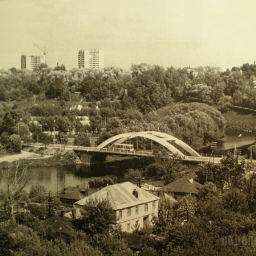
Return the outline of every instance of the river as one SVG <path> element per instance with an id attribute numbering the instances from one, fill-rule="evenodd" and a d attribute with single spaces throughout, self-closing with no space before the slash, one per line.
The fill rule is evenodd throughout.
<path id="1" fill-rule="evenodd" d="M 256 134 L 253 132 L 235 131 L 229 131 L 229 132 L 225 134 L 225 136 L 223 140 L 218 142 L 217 146 L 217 150 L 227 150 L 234 149 L 236 143 L 236 147 L 244 147 L 242 146 L 250 145 L 255 142 L 256 136 Z M 241 134 L 243 134 L 239 137 L 237 137 Z"/>
<path id="2" fill-rule="evenodd" d="M 130 168 L 136 169 L 137 168 L 141 168 L 149 163 L 150 160 L 144 159 L 134 158 L 136 159 L 124 159 L 123 161 L 119 161 L 98 165 L 91 165 L 93 166 L 83 165 L 62 166 L 56 167 L 43 167 L 29 168 L 28 172 L 30 176 L 30 180 L 26 186 L 24 191 L 29 192 L 32 186 L 39 184 L 43 186 L 47 191 L 54 193 L 65 188 L 63 187 L 74 186 L 87 187 L 89 180 L 94 179 L 98 177 L 105 178 L 111 178 L 115 181 L 121 181 L 123 177 L 124 171 Z M 7 186 L 6 182 L 2 179 L 0 182 L 0 190 L 6 190 Z"/>
<path id="3" fill-rule="evenodd" d="M 236 145 L 237 148 L 246 148 L 246 146 L 248 146 L 254 143 L 256 138 L 256 134 L 254 132 L 234 131 L 230 131 L 226 133 L 224 138 L 221 140 L 217 141 L 217 147 L 214 151 L 214 154 L 219 155 L 226 155 L 224 154 L 228 151 L 233 151 Z M 211 153 L 211 151 L 209 147 L 207 147 L 202 149 L 198 152 L 203 153 L 207 153 L 207 154 Z M 239 137 L 237 137 L 241 134 L 243 134 Z"/>

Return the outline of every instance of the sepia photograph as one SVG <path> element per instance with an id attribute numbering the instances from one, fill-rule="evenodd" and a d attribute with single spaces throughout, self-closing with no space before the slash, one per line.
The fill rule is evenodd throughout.
<path id="1" fill-rule="evenodd" d="M 136 0 L 73 0 L 0 0 L 0 246 L 0 256 L 99 256 L 103 255 L 124 256 L 157 256 L 196 255 L 200 256 L 256 255 L 256 36 L 253 27 L 256 22 L 256 2 L 252 0 Z"/>

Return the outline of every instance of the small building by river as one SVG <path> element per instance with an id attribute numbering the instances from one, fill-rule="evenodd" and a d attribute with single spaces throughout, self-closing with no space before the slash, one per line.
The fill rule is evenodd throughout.
<path id="1" fill-rule="evenodd" d="M 75 202 L 80 200 L 86 196 L 86 189 L 82 189 L 77 186 L 78 187 L 73 187 L 69 186 L 71 187 L 67 187 L 62 190 L 57 192 L 57 196 L 59 197 L 61 202 L 65 205 L 68 206 L 72 206 Z"/>

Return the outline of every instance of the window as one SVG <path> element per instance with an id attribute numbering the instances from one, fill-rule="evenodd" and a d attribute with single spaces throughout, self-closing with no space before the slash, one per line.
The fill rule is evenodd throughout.
<path id="1" fill-rule="evenodd" d="M 148 209 L 148 204 L 145 204 L 145 210 L 147 213 Z"/>
<path id="2" fill-rule="evenodd" d="M 136 206 L 136 214 L 140 213 L 139 212 L 139 206 Z"/>
<path id="3" fill-rule="evenodd" d="M 130 229 L 130 223 L 128 223 L 127 226 L 127 231 L 131 230 Z"/>
<path id="4" fill-rule="evenodd" d="M 127 211 L 127 216 L 131 216 L 131 208 L 128 208 Z"/>
<path id="5" fill-rule="evenodd" d="M 155 209 L 156 205 L 154 200 L 153 205 L 153 209 Z"/>
<path id="6" fill-rule="evenodd" d="M 122 217 L 122 210 L 120 210 L 119 213 L 119 219 L 123 218 Z"/>

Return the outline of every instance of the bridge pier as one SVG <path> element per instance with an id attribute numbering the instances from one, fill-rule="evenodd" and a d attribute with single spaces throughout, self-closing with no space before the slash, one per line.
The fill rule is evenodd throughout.
<path id="1" fill-rule="evenodd" d="M 105 154 L 101 154 L 88 152 L 77 151 L 76 153 L 77 155 L 80 159 L 83 164 L 88 165 L 100 163 L 103 163 L 105 161 L 106 157 L 106 155 Z"/>

